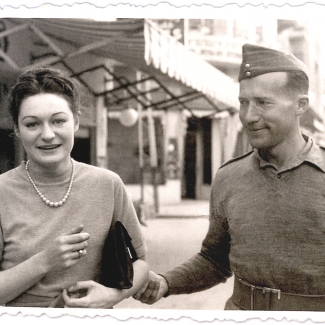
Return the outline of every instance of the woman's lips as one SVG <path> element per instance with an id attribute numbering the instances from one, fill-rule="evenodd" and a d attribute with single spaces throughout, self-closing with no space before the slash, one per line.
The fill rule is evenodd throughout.
<path id="1" fill-rule="evenodd" d="M 52 150 L 57 148 L 61 146 L 62 145 L 58 144 L 56 145 L 52 145 L 38 146 L 38 149 L 45 150 Z"/>

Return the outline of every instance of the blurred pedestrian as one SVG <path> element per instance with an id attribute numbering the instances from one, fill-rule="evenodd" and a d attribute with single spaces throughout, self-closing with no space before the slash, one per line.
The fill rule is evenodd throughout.
<path id="1" fill-rule="evenodd" d="M 21 139 L 28 160 L 22 162 L 20 166 L 0 175 L 0 304 L 7 306 L 26 307 L 77 307 L 110 308 L 125 298 L 131 296 L 143 285 L 148 273 L 145 255 L 146 250 L 132 202 L 129 198 L 121 180 L 114 172 L 75 161 L 70 155 L 74 142 L 74 134 L 79 128 L 79 92 L 76 82 L 58 70 L 47 68 L 38 68 L 21 74 L 11 93 L 10 110 L 13 120 L 16 135 Z M 100 278 L 101 259 L 103 246 L 112 222 L 120 220 L 130 233 L 139 259 L 134 264 L 134 280 L 132 289 L 121 290 L 105 287 L 97 282 Z"/>
<path id="2" fill-rule="evenodd" d="M 204 290 L 224 281 L 233 274 L 235 278 L 233 295 L 226 303 L 225 309 L 264 310 L 290 310 L 325 311 L 325 283 L 324 279 L 325 261 L 325 151 L 318 146 L 313 139 L 303 134 L 300 128 L 300 118 L 308 108 L 308 74 L 306 66 L 294 56 L 280 51 L 253 45 L 245 44 L 243 48 L 243 58 L 239 74 L 240 90 L 239 95 L 240 109 L 239 116 L 253 150 L 243 156 L 230 160 L 219 169 L 213 182 L 210 200 L 210 220 L 209 229 L 200 252 L 187 262 L 162 275 L 150 272 L 150 281 L 133 297 L 145 303 L 152 304 L 164 296 L 175 294 L 184 294 Z"/>

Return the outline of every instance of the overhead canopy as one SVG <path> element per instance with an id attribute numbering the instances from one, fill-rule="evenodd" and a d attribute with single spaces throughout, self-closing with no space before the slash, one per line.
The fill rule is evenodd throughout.
<path id="1" fill-rule="evenodd" d="M 91 85 L 84 76 L 95 70 L 102 69 L 117 81 L 115 88 L 110 90 L 111 98 L 115 98 L 117 103 L 133 98 L 141 102 L 144 107 L 152 106 L 157 109 L 164 109 L 170 107 L 177 107 L 194 109 L 237 110 L 238 83 L 205 61 L 199 56 L 189 51 L 180 43 L 150 20 L 146 19 L 122 19 L 114 21 L 98 21 L 83 19 L 44 19 L 6 18 L 11 27 L 0 33 L 1 39 L 20 32 L 27 29 L 32 34 L 41 54 L 32 56 L 29 64 L 20 65 L 3 50 L 0 50 L 0 56 L 13 71 L 18 71 L 34 66 L 51 65 L 61 63 L 84 82 L 91 89 Z M 142 100 L 138 90 L 140 81 L 134 81 L 118 77 L 99 58 L 106 59 L 112 59 L 134 68 L 138 69 L 146 74 L 146 80 L 151 80 L 151 88 L 141 92 L 143 97 L 149 92 L 159 92 L 163 91 L 168 99 L 153 101 Z M 174 92 L 175 82 L 182 88 L 182 92 Z M 103 91 L 93 90 L 94 95 L 103 95 Z"/>

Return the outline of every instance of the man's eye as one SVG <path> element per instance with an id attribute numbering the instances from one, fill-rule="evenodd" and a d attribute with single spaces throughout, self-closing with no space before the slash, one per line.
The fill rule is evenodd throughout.
<path id="1" fill-rule="evenodd" d="M 270 103 L 264 100 L 258 100 L 258 104 L 262 106 L 268 105 Z"/>
<path id="2" fill-rule="evenodd" d="M 240 106 L 247 106 L 248 105 L 248 101 L 246 100 L 239 100 Z"/>

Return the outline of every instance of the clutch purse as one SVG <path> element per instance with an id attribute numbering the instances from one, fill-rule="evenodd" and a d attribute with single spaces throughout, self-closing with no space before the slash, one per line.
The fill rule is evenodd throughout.
<path id="1" fill-rule="evenodd" d="M 102 265 L 100 283 L 105 286 L 120 289 L 128 289 L 132 287 L 133 283 L 133 264 L 138 258 L 135 250 L 131 242 L 132 239 L 124 226 L 120 221 L 117 221 L 113 224 L 112 224 L 104 244 L 102 258 Z"/>

